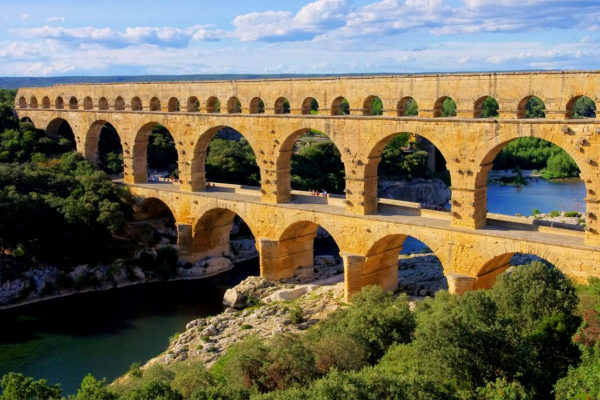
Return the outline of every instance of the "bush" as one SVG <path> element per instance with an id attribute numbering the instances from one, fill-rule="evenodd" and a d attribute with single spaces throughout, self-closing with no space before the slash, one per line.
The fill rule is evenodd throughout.
<path id="1" fill-rule="evenodd" d="M 558 217 L 560 216 L 560 212 L 556 210 L 554 210 L 550 212 L 550 217 Z"/>
<path id="2" fill-rule="evenodd" d="M 62 390 L 59 384 L 53 385 L 49 385 L 45 379 L 35 381 L 34 379 L 24 376 L 23 374 L 11 372 L 3 376 L 0 385 L 2 392 L 1 400 L 57 400 L 61 399 Z"/>
<path id="3" fill-rule="evenodd" d="M 581 214 L 579 212 L 575 211 L 567 211 L 566 213 L 565 211 L 563 215 L 566 217 L 580 217 Z"/>
<path id="4" fill-rule="evenodd" d="M 295 305 L 290 309 L 289 314 L 290 319 L 293 324 L 298 324 L 302 323 L 304 319 L 303 315 L 303 311 L 299 306 Z"/>
<path id="5" fill-rule="evenodd" d="M 106 387 L 106 379 L 98 380 L 94 378 L 91 374 L 88 374 L 83 380 L 80 387 L 77 392 L 77 395 L 71 400 L 117 400 L 117 395 L 114 394 L 108 391 Z"/>

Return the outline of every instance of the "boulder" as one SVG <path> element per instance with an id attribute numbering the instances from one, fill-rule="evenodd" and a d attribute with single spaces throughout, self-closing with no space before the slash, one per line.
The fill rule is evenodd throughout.
<path id="1" fill-rule="evenodd" d="M 214 325 L 210 325 L 203 330 L 202 329 L 201 335 L 204 336 L 213 336 L 217 334 L 217 331 Z"/>
<path id="2" fill-rule="evenodd" d="M 225 292 L 223 300 L 223 304 L 229 307 L 236 308 L 241 308 L 245 305 L 246 295 L 240 292 L 234 288 L 230 288 Z"/>
<path id="3" fill-rule="evenodd" d="M 295 299 L 303 295 L 308 292 L 308 287 L 304 286 L 294 288 L 290 289 L 281 289 L 276 291 L 262 300 L 266 303 L 282 301 L 290 301 Z"/>
<path id="4" fill-rule="evenodd" d="M 205 265 L 206 267 L 206 275 L 212 275 L 227 271 L 233 268 L 233 263 L 228 258 L 222 257 L 215 257 L 207 260 Z"/>
<path id="5" fill-rule="evenodd" d="M 320 255 L 315 257 L 314 258 L 314 264 L 315 266 L 328 265 L 335 265 L 337 264 L 335 258 L 331 255 Z"/>

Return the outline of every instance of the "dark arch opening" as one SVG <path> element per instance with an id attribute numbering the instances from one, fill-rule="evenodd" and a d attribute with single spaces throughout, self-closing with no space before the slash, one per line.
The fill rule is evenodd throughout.
<path id="1" fill-rule="evenodd" d="M 568 102 L 567 107 L 566 117 L 575 119 L 590 118 L 596 118 L 596 105 L 594 101 L 590 98 L 586 96 L 577 96 L 572 99 Z"/>
<path id="2" fill-rule="evenodd" d="M 44 96 L 42 100 L 42 107 L 46 109 L 49 109 L 51 106 L 50 100 L 48 96 Z"/>
<path id="3" fill-rule="evenodd" d="M 250 105 L 250 113 L 253 114 L 261 114 L 265 112 L 265 107 L 264 103 L 262 99 L 258 97 L 256 97 L 251 100 Z"/>
<path id="4" fill-rule="evenodd" d="M 206 182 L 215 183 L 214 182 L 253 186 L 260 186 L 260 170 L 257 163 L 255 153 L 246 138 L 238 131 L 230 127 L 217 127 L 206 132 L 196 146 L 194 157 L 195 162 L 192 169 L 192 173 L 200 173 L 205 170 Z"/>
<path id="5" fill-rule="evenodd" d="M 131 110 L 134 111 L 141 111 L 143 108 L 141 99 L 138 97 L 133 97 L 131 101 Z"/>
<path id="6" fill-rule="evenodd" d="M 232 114 L 237 113 L 241 113 L 242 111 L 241 107 L 241 103 L 238 98 L 234 96 L 229 98 L 227 104 L 228 113 Z"/>
<path id="7" fill-rule="evenodd" d="M 200 103 L 197 97 L 193 96 L 192 96 L 188 98 L 187 105 L 187 111 L 190 112 L 199 112 Z"/>
<path id="8" fill-rule="evenodd" d="M 31 96 L 30 101 L 30 108 L 36 109 L 37 107 L 38 109 L 38 101 L 36 97 L 35 96 Z"/>
<path id="9" fill-rule="evenodd" d="M 474 105 L 474 118 L 491 118 L 499 116 L 499 105 L 495 98 L 488 96 L 483 96 L 476 101 Z"/>
<path id="10" fill-rule="evenodd" d="M 149 106 L 151 112 L 152 111 L 161 111 L 161 104 L 160 100 L 156 97 L 152 97 L 154 98 L 151 98 Z"/>
<path id="11" fill-rule="evenodd" d="M 25 98 L 26 97 L 21 96 L 18 102 L 19 108 L 27 108 L 27 102 Z"/>
<path id="12" fill-rule="evenodd" d="M 454 117 L 457 115 L 456 110 L 456 103 L 450 96 L 445 96 L 440 98 L 435 102 L 434 107 L 434 117 Z"/>
<path id="13" fill-rule="evenodd" d="M 291 180 L 291 189 L 297 190 L 318 192 L 321 196 L 325 193 L 330 194 L 343 194 L 345 189 L 345 167 L 339 150 L 332 140 L 324 133 L 313 129 L 305 129 L 290 135 L 282 146 L 281 155 L 277 165 L 285 169 L 290 168 Z"/>
<path id="14" fill-rule="evenodd" d="M 72 110 L 78 109 L 78 101 L 76 97 L 72 96 L 69 100 L 69 109 L 74 109 Z"/>
<path id="15" fill-rule="evenodd" d="M 450 210 L 451 189 L 450 174 L 446 166 L 446 161 L 439 149 L 431 142 L 422 136 L 407 132 L 392 134 L 380 142 L 372 152 L 370 158 L 376 161 L 380 155 L 381 159 L 376 166 L 378 179 L 377 186 L 378 197 L 381 198 L 419 203 L 420 208 L 440 210 Z"/>
<path id="16" fill-rule="evenodd" d="M 579 177 L 580 171 L 577 164 L 569 154 L 557 145 L 543 139 L 532 137 L 523 137 L 500 144 L 486 156 L 482 163 L 488 164 L 493 161 L 493 170 L 488 173 L 486 168 L 477 178 L 478 186 L 487 185 L 487 210 L 491 213 L 520 216 L 528 216 L 529 221 L 535 225 L 547 225 L 562 226 L 582 230 L 585 223 L 586 189 L 585 184 Z"/>
<path id="17" fill-rule="evenodd" d="M 84 98 L 84 100 L 83 105 L 85 110 L 89 110 L 93 109 L 93 101 L 91 97 L 88 96 Z"/>
<path id="18" fill-rule="evenodd" d="M 220 113 L 220 102 L 217 97 L 213 96 L 212 96 L 207 99 L 206 104 L 206 109 L 207 113 Z"/>
<path id="19" fill-rule="evenodd" d="M 124 97 L 118 96 L 115 100 L 115 106 L 114 104 L 115 110 L 116 110 L 120 111 L 125 110 L 125 102 L 123 98 Z"/>
<path id="20" fill-rule="evenodd" d="M 179 112 L 180 110 L 180 105 L 179 101 L 176 97 L 172 97 L 169 99 L 168 106 L 168 112 Z"/>
<path id="21" fill-rule="evenodd" d="M 292 224 L 286 228 L 279 238 L 276 258 L 285 258 L 289 262 L 277 273 L 281 278 L 288 279 L 292 283 L 299 283 L 316 280 L 325 279 L 343 273 L 343 265 L 340 255 L 339 248 L 333 236 L 322 226 L 316 223 L 307 221 L 300 221 Z"/>
<path id="22" fill-rule="evenodd" d="M 343 97 L 340 96 L 333 101 L 331 109 L 331 115 L 349 115 L 350 113 L 350 105 L 348 101 Z"/>
<path id="23" fill-rule="evenodd" d="M 363 115 L 368 116 L 372 116 L 383 115 L 383 104 L 380 98 L 376 96 L 372 95 L 364 99 L 363 106 Z"/>
<path id="24" fill-rule="evenodd" d="M 378 285 L 384 290 L 400 291 L 415 296 L 431 296 L 439 290 L 446 290 L 448 286 L 441 261 L 426 244 L 411 236 L 399 234 L 393 234 L 380 239 L 374 243 L 368 251 L 361 277 L 361 287 L 368 285 Z"/>
<path id="25" fill-rule="evenodd" d="M 287 98 L 283 97 L 281 97 L 276 100 L 274 107 L 274 113 L 277 114 L 289 114 L 291 111 L 290 104 Z"/>
<path id="26" fill-rule="evenodd" d="M 528 96 L 521 100 L 518 106 L 518 113 L 517 117 L 522 119 L 531 118 L 545 118 L 545 104 L 539 97 L 531 95 L 533 96 Z"/>
<path id="27" fill-rule="evenodd" d="M 397 111 L 399 116 L 418 116 L 418 105 L 414 98 L 408 96 L 403 98 L 398 102 Z"/>
<path id="28" fill-rule="evenodd" d="M 49 123 L 46 129 L 46 135 L 57 142 L 61 149 L 59 150 L 62 152 L 75 150 L 75 137 L 72 129 L 69 123 L 65 120 L 61 118 L 56 118 Z"/>
<path id="29" fill-rule="evenodd" d="M 64 101 L 62 97 L 58 96 L 55 101 L 55 108 L 58 109 L 63 109 L 64 107 Z"/>
<path id="30" fill-rule="evenodd" d="M 135 210 L 134 218 L 138 221 L 148 221 L 154 228 L 153 233 L 149 238 L 146 234 L 145 240 L 148 241 L 147 246 L 152 247 L 160 243 L 163 238 L 168 239 L 168 244 L 174 246 L 177 242 L 176 219 L 168 205 L 159 199 L 151 197 L 144 199 Z"/>
<path id="31" fill-rule="evenodd" d="M 101 128 L 98 139 L 98 167 L 110 175 L 122 175 L 123 171 L 123 151 L 120 138 L 114 126 L 109 123 L 107 123 Z"/>
<path id="32" fill-rule="evenodd" d="M 98 106 L 99 110 L 105 111 L 109 109 L 109 105 L 108 101 L 105 97 L 101 97 L 99 101 Z"/>
<path id="33" fill-rule="evenodd" d="M 302 106 L 302 114 L 305 115 L 314 115 L 319 114 L 319 105 L 316 99 L 311 97 L 308 97 L 303 101 Z"/>
<path id="34" fill-rule="evenodd" d="M 174 139 L 166 127 L 154 122 L 151 122 L 144 125 L 137 133 L 133 148 L 133 154 L 134 180 L 137 182 L 154 181 L 164 181 L 177 182 L 179 174 L 178 167 L 178 155 Z"/>

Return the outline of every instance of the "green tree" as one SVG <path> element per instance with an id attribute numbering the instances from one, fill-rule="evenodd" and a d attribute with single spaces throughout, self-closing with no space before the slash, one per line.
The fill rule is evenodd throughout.
<path id="1" fill-rule="evenodd" d="M 341 160 L 341 156 L 336 146 L 331 142 L 323 142 L 321 143 L 316 143 L 302 147 L 297 153 L 292 155 L 291 160 L 291 179 L 292 188 L 300 190 L 325 190 L 330 193 L 343 193 L 345 186 L 345 179 L 344 166 Z"/>
<path id="2" fill-rule="evenodd" d="M 116 400 L 117 396 L 109 391 L 106 387 L 106 379 L 98 380 L 94 378 L 91 374 L 88 374 L 82 381 L 81 385 L 77 392 L 76 396 L 71 396 L 70 399 L 73 400 Z"/>
<path id="3" fill-rule="evenodd" d="M 593 100 L 586 96 L 580 96 L 575 102 L 573 112 L 573 118 L 596 118 L 596 106 Z"/>
<path id="4" fill-rule="evenodd" d="M 444 117 L 453 117 L 457 115 L 456 112 L 456 104 L 452 98 L 448 97 L 443 100 L 441 107 L 441 116 Z"/>
<path id="5" fill-rule="evenodd" d="M 496 100 L 492 97 L 488 97 L 482 102 L 481 113 L 480 117 L 483 118 L 498 117 L 499 113 L 498 114 L 499 106 Z"/>
<path id="6" fill-rule="evenodd" d="M 208 151 L 206 166 L 206 170 L 207 180 L 211 182 L 236 183 L 257 186 L 260 181 L 259 174 L 260 174 L 255 155 L 247 141 L 243 138 L 238 141 L 218 138 L 214 138 L 211 142 Z"/>
<path id="7" fill-rule="evenodd" d="M 151 381 L 139 389 L 135 389 L 121 397 L 124 400 L 183 400 L 183 397 L 178 392 L 174 390 L 166 383 L 159 381 Z"/>
<path id="8" fill-rule="evenodd" d="M 148 146 L 147 150 L 148 154 L 147 160 L 149 168 L 171 173 L 177 170 L 177 164 L 178 156 L 174 140 L 168 130 L 163 125 L 157 125 L 151 132 L 148 141 Z"/>
<path id="9" fill-rule="evenodd" d="M 2 389 L 2 393 L 0 396 L 0 400 L 57 400 L 61 399 L 62 390 L 59 384 L 53 385 L 49 385 L 46 380 L 42 379 L 37 381 L 29 377 L 25 377 L 23 374 L 11 372 L 3 376 L 0 385 Z"/>
<path id="10" fill-rule="evenodd" d="M 531 96 L 527 102 L 525 108 L 525 118 L 545 118 L 545 105 L 541 99 L 535 96 Z"/>

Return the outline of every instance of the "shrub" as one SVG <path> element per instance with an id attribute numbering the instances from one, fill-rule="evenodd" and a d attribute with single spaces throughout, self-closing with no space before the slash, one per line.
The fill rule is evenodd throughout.
<path id="1" fill-rule="evenodd" d="M 117 395 L 114 394 L 108 391 L 106 387 L 106 379 L 98 380 L 89 373 L 82 381 L 80 388 L 78 389 L 77 394 L 72 400 L 117 400 Z"/>
<path id="2" fill-rule="evenodd" d="M 535 216 L 541 213 L 541 212 L 538 208 L 534 208 L 532 211 L 532 215 Z"/>
<path id="3" fill-rule="evenodd" d="M 304 318 L 303 314 L 303 310 L 297 305 L 295 305 L 290 309 L 289 314 L 290 319 L 293 324 L 299 324 L 303 322 Z"/>
<path id="4" fill-rule="evenodd" d="M 141 363 L 139 362 L 135 362 L 130 365 L 128 372 L 128 375 L 133 378 L 140 378 L 144 375 L 141 369 Z"/>
<path id="5" fill-rule="evenodd" d="M 11 372 L 1 377 L 0 386 L 2 389 L 2 395 L 0 399 L 5 400 L 38 400 L 57 400 L 61 399 L 62 390 L 59 384 L 53 385 L 49 385 L 46 380 L 42 379 L 37 381 L 20 373 Z"/>
<path id="6" fill-rule="evenodd" d="M 560 212 L 558 210 L 554 210 L 550 212 L 550 217 L 558 217 L 560 216 Z"/>
<path id="7" fill-rule="evenodd" d="M 568 212 L 564 212 L 564 216 L 567 217 L 580 217 L 581 214 L 579 212 L 575 211 L 566 211 Z"/>

